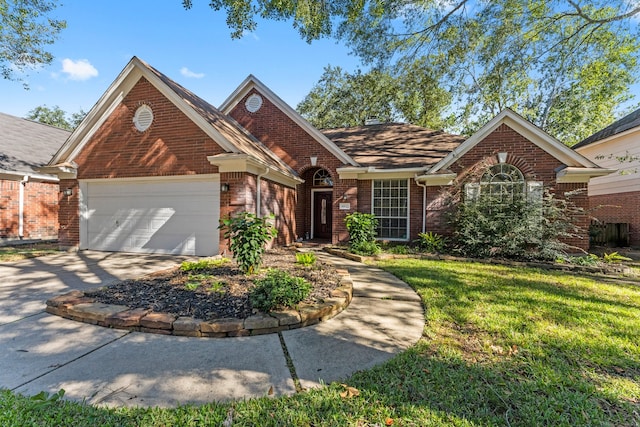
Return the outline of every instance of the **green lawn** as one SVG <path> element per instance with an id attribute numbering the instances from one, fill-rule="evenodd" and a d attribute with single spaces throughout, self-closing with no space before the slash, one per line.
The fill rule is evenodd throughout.
<path id="1" fill-rule="evenodd" d="M 34 244 L 29 244 L 9 246 L 4 246 L 0 247 L 0 262 L 13 262 L 36 257 L 52 254 L 59 252 L 58 245 L 57 243 L 32 243 Z"/>
<path id="2" fill-rule="evenodd" d="M 288 397 L 256 399 L 234 403 L 172 409 L 100 409 L 73 403 L 36 401 L 6 392 L 0 393 L 0 425 L 67 425 L 71 426 L 108 425 L 162 426 L 175 425 L 220 425 L 229 417 L 235 426 L 490 426 L 592 425 L 635 426 L 640 425 L 640 286 L 631 284 L 607 283 L 566 273 L 472 263 L 419 260 L 384 260 L 379 264 L 409 283 L 422 297 L 426 310 L 426 324 L 423 338 L 416 346 L 382 366 L 355 374 L 346 383 L 359 391 L 359 396 L 343 397 L 344 387 L 338 384 Z"/>

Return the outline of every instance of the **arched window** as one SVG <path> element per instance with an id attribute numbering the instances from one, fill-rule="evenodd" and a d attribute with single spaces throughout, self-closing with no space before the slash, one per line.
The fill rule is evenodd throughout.
<path id="1" fill-rule="evenodd" d="M 333 186 L 333 182 L 330 175 L 328 171 L 324 169 L 319 169 L 314 173 L 313 178 L 313 186 L 322 186 L 329 187 Z"/>
<path id="2" fill-rule="evenodd" d="M 525 182 L 524 177 L 520 170 L 511 164 L 501 163 L 490 167 L 483 175 L 480 181 L 480 195 L 489 197 L 494 201 L 500 203 L 509 203 L 513 201 L 515 197 L 524 195 L 525 191 Z"/>

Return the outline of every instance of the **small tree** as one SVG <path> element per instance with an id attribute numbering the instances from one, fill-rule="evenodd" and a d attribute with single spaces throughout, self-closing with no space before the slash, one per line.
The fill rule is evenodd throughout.
<path id="1" fill-rule="evenodd" d="M 368 214 L 357 212 L 346 215 L 345 221 L 350 237 L 350 251 L 356 253 L 363 255 L 373 255 L 379 252 L 380 249 L 375 240 L 377 233 L 378 222 L 373 214 Z"/>
<path id="2" fill-rule="evenodd" d="M 272 224 L 274 217 L 273 215 L 261 218 L 252 213 L 242 212 L 232 217 L 221 220 L 220 228 L 225 229 L 224 237 L 231 240 L 230 248 L 237 263 L 241 271 L 247 274 L 254 274 L 260 268 L 262 261 L 262 256 L 265 250 L 266 243 L 272 239 L 277 235 L 277 230 Z"/>

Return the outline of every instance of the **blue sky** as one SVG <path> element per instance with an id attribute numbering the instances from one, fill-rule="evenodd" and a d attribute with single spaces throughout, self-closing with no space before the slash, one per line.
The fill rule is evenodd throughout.
<path id="1" fill-rule="evenodd" d="M 55 16 L 68 22 L 56 43 L 49 48 L 56 58 L 51 65 L 29 72 L 25 80 L 30 85 L 30 90 L 24 90 L 21 83 L 0 79 L 0 112 L 22 117 L 39 105 L 58 106 L 68 113 L 90 109 L 134 55 L 145 61 L 215 106 L 220 105 L 249 74 L 253 74 L 293 107 L 304 98 L 329 64 L 353 71 L 359 66 L 357 58 L 348 54 L 348 49 L 332 40 L 322 40 L 306 44 L 289 22 L 260 21 L 256 31 L 238 40 L 231 39 L 225 13 L 208 8 L 208 1 L 194 1 L 193 9 L 185 10 L 180 0 L 116 0 L 106 1 L 64 0 L 63 5 L 56 9 Z"/>

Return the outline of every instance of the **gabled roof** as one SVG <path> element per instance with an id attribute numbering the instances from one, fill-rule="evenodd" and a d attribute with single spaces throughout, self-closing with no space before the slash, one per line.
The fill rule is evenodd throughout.
<path id="1" fill-rule="evenodd" d="M 458 159 L 474 147 L 501 125 L 504 124 L 514 130 L 564 164 L 568 167 L 599 168 L 598 166 L 571 148 L 565 145 L 541 129 L 511 110 L 505 109 L 476 132 L 439 162 L 430 169 L 429 173 L 435 173 L 441 170 L 445 170 L 450 166 Z"/>
<path id="2" fill-rule="evenodd" d="M 72 134 L 67 142 L 49 162 L 50 166 L 73 162 L 75 157 L 87 143 L 93 134 L 108 117 L 140 79 L 144 77 L 208 135 L 224 150 L 229 153 L 246 154 L 257 162 L 294 180 L 299 180 L 296 173 L 284 162 L 233 120 L 222 113 L 216 108 L 137 57 L 133 57 L 91 110 L 80 125 Z"/>
<path id="3" fill-rule="evenodd" d="M 33 175 L 37 173 L 37 168 L 46 164 L 67 139 L 71 133 L 70 131 L 52 126 L 2 113 L 0 113 L 0 173 L 6 173 L 20 175 Z"/>
<path id="4" fill-rule="evenodd" d="M 583 147 L 608 138 L 614 136 L 632 129 L 640 127 L 640 109 L 638 109 L 618 120 L 612 124 L 597 132 L 572 147 L 575 149 Z"/>
<path id="5" fill-rule="evenodd" d="M 251 90 L 255 89 L 268 99 L 272 103 L 277 106 L 280 110 L 305 131 L 320 144 L 342 162 L 354 166 L 358 165 L 353 159 L 330 140 L 320 131 L 311 124 L 253 75 L 249 75 L 227 99 L 223 102 L 219 108 L 224 114 L 229 114 L 233 109 Z"/>
<path id="6" fill-rule="evenodd" d="M 405 123 L 386 123 L 344 128 L 322 130 L 323 134 L 350 156 L 361 166 L 389 169 L 420 167 L 428 168 L 439 161 L 464 141 L 464 137 Z"/>

